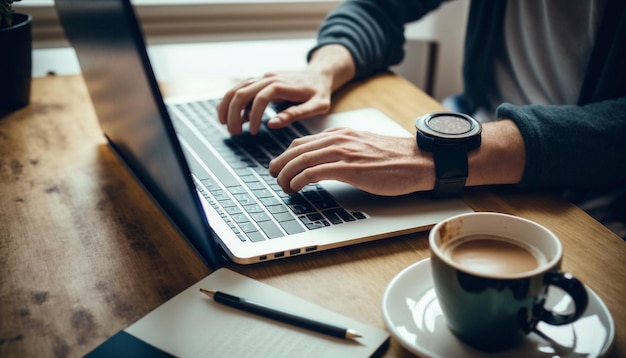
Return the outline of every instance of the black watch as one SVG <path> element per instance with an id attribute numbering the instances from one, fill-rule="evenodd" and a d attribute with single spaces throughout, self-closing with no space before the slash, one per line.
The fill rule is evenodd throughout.
<path id="1" fill-rule="evenodd" d="M 435 196 L 440 197 L 459 196 L 463 190 L 468 174 L 468 164 L 467 153 L 479 147 L 481 143 L 481 123 L 470 116 L 455 112 L 438 112 L 425 115 L 416 119 L 415 124 L 417 131 L 417 144 L 420 149 L 432 152 L 435 164 L 436 180 L 434 191 Z"/>

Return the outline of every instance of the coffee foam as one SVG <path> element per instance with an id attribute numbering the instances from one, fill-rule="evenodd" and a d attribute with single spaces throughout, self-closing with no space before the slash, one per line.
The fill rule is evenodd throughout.
<path id="1" fill-rule="evenodd" d="M 462 269 L 479 274 L 486 274 L 504 277 L 521 274 L 545 267 L 548 261 L 544 254 L 538 249 L 528 243 L 515 239 L 498 235 L 488 234 L 475 234 L 456 238 L 445 243 L 441 249 L 443 255 Z M 485 261 L 478 255 L 469 258 L 473 264 L 469 265 L 464 265 L 453 258 L 453 252 L 462 244 L 472 241 L 477 241 L 480 240 L 488 240 L 498 241 L 514 245 L 524 250 L 529 253 L 535 258 L 537 265 L 533 269 L 516 271 L 514 268 L 507 267 L 507 262 L 502 260 L 493 260 L 489 259 Z M 468 260 L 467 251 L 464 251 L 465 256 L 462 257 Z M 509 268 L 512 270 L 509 273 Z"/>

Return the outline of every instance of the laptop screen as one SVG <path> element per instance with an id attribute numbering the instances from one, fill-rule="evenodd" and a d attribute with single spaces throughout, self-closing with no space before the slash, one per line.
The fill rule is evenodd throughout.
<path id="1" fill-rule="evenodd" d="M 221 260 L 221 255 L 201 208 L 186 162 L 170 120 L 150 64 L 139 24 L 129 0 L 55 0 L 56 8 L 66 35 L 75 50 L 101 127 L 112 148 L 156 202 L 168 216 L 207 264 L 215 268 Z M 140 205 L 135 202 L 128 205 Z"/>

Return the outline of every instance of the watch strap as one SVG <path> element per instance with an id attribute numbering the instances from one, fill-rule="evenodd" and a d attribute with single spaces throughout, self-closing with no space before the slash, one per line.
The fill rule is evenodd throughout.
<path id="1" fill-rule="evenodd" d="M 444 145 L 434 144 L 435 148 L 432 150 L 435 166 L 436 180 L 435 184 L 434 195 L 438 197 L 444 197 L 457 196 L 461 194 L 464 188 L 468 174 L 467 146 L 463 145 Z"/>

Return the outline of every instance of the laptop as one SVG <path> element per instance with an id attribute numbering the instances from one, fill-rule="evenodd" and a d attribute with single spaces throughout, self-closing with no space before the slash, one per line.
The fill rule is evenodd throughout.
<path id="1" fill-rule="evenodd" d="M 139 22 L 129 0 L 56 0 L 56 8 L 67 37 L 74 48 L 102 130 L 112 149 L 206 264 L 215 268 L 226 262 L 249 264 L 307 254 L 329 249 L 426 230 L 445 218 L 472 210 L 459 199 L 433 200 L 423 194 L 387 197 L 372 195 L 340 182 L 328 181 L 311 184 L 295 195 L 286 195 L 268 173 L 267 163 L 287 146 L 293 138 L 319 132 L 329 127 L 346 126 L 406 137 L 412 135 L 381 112 L 372 108 L 311 118 L 279 131 L 262 127 L 261 134 L 232 137 L 216 118 L 217 98 L 163 99 L 149 59 Z M 272 108 L 267 108 L 267 117 L 273 116 Z"/>

